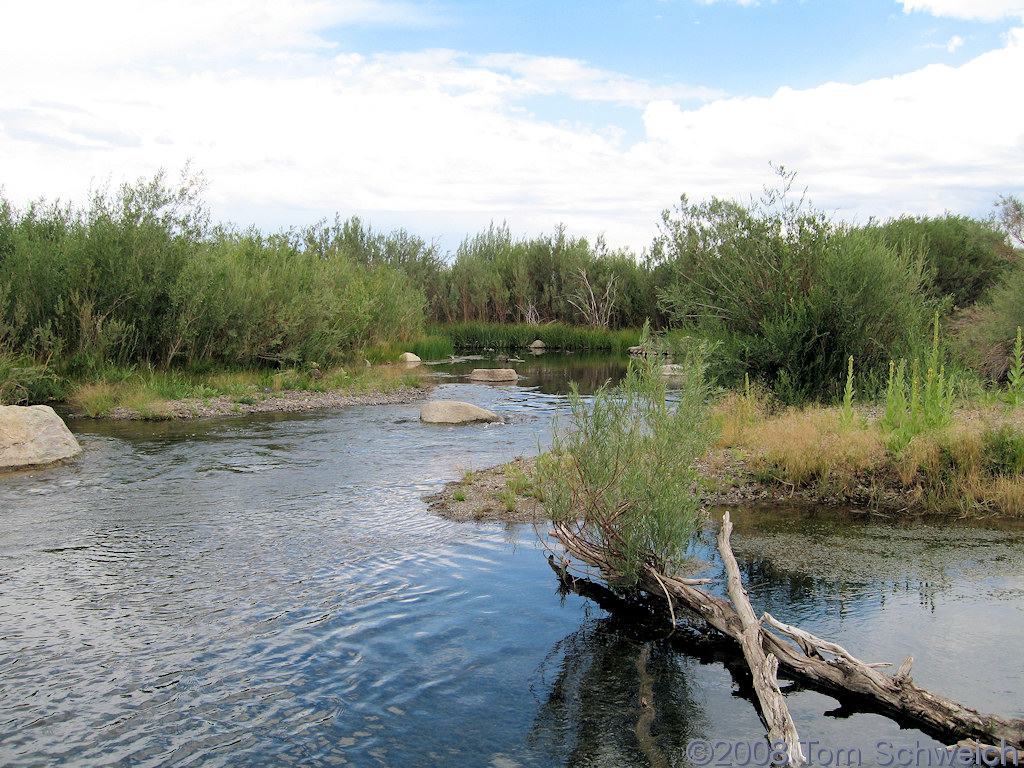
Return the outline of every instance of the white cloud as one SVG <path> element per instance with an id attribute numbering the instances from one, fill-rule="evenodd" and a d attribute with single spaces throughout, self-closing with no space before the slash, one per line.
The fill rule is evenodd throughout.
<path id="1" fill-rule="evenodd" d="M 704 101 L 723 96 L 723 92 L 703 87 L 696 87 L 678 83 L 658 84 L 591 67 L 581 60 L 544 56 L 530 56 L 522 54 L 493 54 L 475 58 L 474 62 L 485 68 L 509 72 L 523 86 L 525 95 L 539 95 L 562 94 L 574 99 L 613 102 L 641 106 L 653 99 L 695 99 Z"/>
<path id="2" fill-rule="evenodd" d="M 174 55 L 179 66 L 183 55 L 202 60 L 240 55 L 331 47 L 322 32 L 334 27 L 355 24 L 415 25 L 433 23 L 418 6 L 403 0 L 316 0 L 307 3 L 290 0 L 125 0 L 98 0 L 89 3 L 76 0 L 54 0 L 46 2 L 6 4 L 0 35 L 0 63 L 6 72 L 31 66 L 58 69 L 71 67 L 114 66 L 122 67 L 137 62 L 155 62 Z"/>
<path id="3" fill-rule="evenodd" d="M 1024 0 L 899 0 L 903 6 L 904 12 L 920 11 L 939 16 L 973 20 L 992 21 L 1008 18 L 1024 17 Z"/>
<path id="4" fill-rule="evenodd" d="M 951 54 L 953 53 L 964 45 L 966 41 L 962 36 L 954 35 L 949 40 L 944 43 L 933 43 L 922 46 L 928 49 L 937 49 L 944 50 Z"/>
<path id="5" fill-rule="evenodd" d="M 425 236 L 473 231 L 506 218 L 515 231 L 536 234 L 563 220 L 575 233 L 607 232 L 610 243 L 642 247 L 650 241 L 660 210 L 685 193 L 695 198 L 716 194 L 744 198 L 771 180 L 770 160 L 795 168 L 816 202 L 850 215 L 982 210 L 1000 192 L 1016 192 L 1024 173 L 1024 102 L 1006 92 L 1007 73 L 1024 72 L 1024 31 L 1011 32 L 1006 46 L 958 67 L 935 66 L 906 75 L 854 85 L 831 83 L 807 90 L 781 89 L 769 98 L 718 98 L 696 109 L 685 107 L 711 94 L 684 84 L 652 83 L 592 67 L 580 60 L 516 55 L 475 56 L 452 50 L 361 56 L 326 47 L 321 26 L 359 8 L 387 15 L 383 4 L 324 3 L 301 15 L 288 5 L 269 3 L 264 12 L 279 8 L 287 23 L 264 25 L 259 13 L 242 32 L 221 26 L 237 51 L 256 39 L 274 40 L 259 52 L 285 58 L 181 65 L 110 66 L 116 57 L 79 50 L 79 66 L 54 71 L 25 65 L 18 76 L 0 79 L 0 153 L 6 197 L 20 202 L 41 195 L 82 200 L 90 180 L 146 177 L 162 166 L 173 172 L 190 159 L 208 174 L 214 216 L 267 227 L 305 223 L 339 212 L 408 227 Z M 626 145 L 617 126 L 566 124 L 538 119 L 523 106 L 537 94 L 593 103 L 635 104 L 647 133 L 641 141 Z M 177 45 L 197 46 L 212 33 L 204 31 Z M 53 48 L 43 47 L 31 55 L 40 63 Z M 129 47 L 145 58 L 145 47 L 132 41 Z M 55 39 L 71 35 L 54 27 Z M 281 39 L 265 31 L 281 28 Z"/>
<path id="6" fill-rule="evenodd" d="M 895 214 L 903 211 L 936 212 L 977 208 L 979 194 L 990 204 L 996 188 L 1011 189 L 1024 174 L 1024 103 L 1006 94 L 1006 73 L 1024 71 L 1024 33 L 1015 29 L 1006 48 L 984 55 L 956 69 L 938 64 L 910 74 L 853 85 L 831 83 L 803 91 L 782 88 L 770 98 L 721 100 L 689 113 L 667 103 L 653 103 L 644 114 L 650 141 L 634 150 L 659 157 L 668 165 L 686 168 L 691 175 L 743 175 L 743 170 L 770 159 L 798 170 L 817 201 L 844 208 L 847 213 Z"/>

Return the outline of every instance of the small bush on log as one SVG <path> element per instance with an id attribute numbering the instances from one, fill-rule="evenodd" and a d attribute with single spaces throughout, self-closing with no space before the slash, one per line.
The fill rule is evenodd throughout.
<path id="1" fill-rule="evenodd" d="M 538 462 L 538 485 L 553 522 L 576 528 L 577 540 L 604 553 L 609 572 L 604 574 L 612 585 L 631 587 L 644 567 L 650 565 L 666 573 L 677 568 L 702 521 L 695 461 L 705 453 L 713 439 L 709 401 L 711 390 L 705 375 L 707 349 L 697 344 L 676 362 L 684 366 L 685 375 L 673 380 L 669 391 L 656 358 L 632 361 L 625 379 L 617 386 L 600 388 L 589 405 L 575 390 L 570 396 L 572 428 L 556 431 L 551 453 Z"/>

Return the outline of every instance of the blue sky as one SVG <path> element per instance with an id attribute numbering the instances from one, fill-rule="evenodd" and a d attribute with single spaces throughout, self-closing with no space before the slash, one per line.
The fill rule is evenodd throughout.
<path id="1" fill-rule="evenodd" d="M 88 3 L 56 1 L 0 5 L 0 182 L 8 199 L 20 205 L 39 197 L 84 201 L 89 188 L 191 166 L 204 172 L 214 218 L 270 230 L 358 213 L 380 230 L 403 226 L 452 251 L 463 236 L 504 220 L 516 233 L 534 235 L 564 222 L 570 230 L 639 251 L 650 243 L 661 211 L 683 195 L 747 198 L 773 182 L 771 162 L 794 170 L 816 204 L 845 220 L 951 211 L 987 216 L 998 194 L 1021 194 L 1024 175 L 1024 102 L 1017 93 L 1024 68 L 1024 0 L 775 0 L 646 0 L 579 2 L 418 2 L 414 0 L 100 0 Z"/>

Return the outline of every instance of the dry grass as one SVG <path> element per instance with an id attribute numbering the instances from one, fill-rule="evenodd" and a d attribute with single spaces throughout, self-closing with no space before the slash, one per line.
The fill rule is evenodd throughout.
<path id="1" fill-rule="evenodd" d="M 881 459 L 884 453 L 884 442 L 876 430 L 842 425 L 839 411 L 832 409 L 789 411 L 751 427 L 748 440 L 750 449 L 757 449 L 751 465 L 755 473 L 767 478 L 776 478 L 794 486 L 803 487 L 813 483 L 848 494 L 857 486 L 859 477 Z"/>
<path id="2" fill-rule="evenodd" d="M 994 514 L 1024 517 L 1024 431 L 1020 426 L 1020 411 L 963 411 L 949 426 L 916 434 L 904 447 L 877 420 L 862 419 L 852 425 L 843 425 L 839 409 L 816 408 L 753 416 L 741 396 L 731 396 L 719 408 L 724 437 L 721 445 L 743 451 L 755 476 L 762 482 L 812 490 L 822 497 L 843 498 L 856 502 L 880 503 L 910 511 L 955 514 Z"/>
<path id="3" fill-rule="evenodd" d="M 724 397 L 715 408 L 712 416 L 713 422 L 719 433 L 718 447 L 723 448 L 741 447 L 745 445 L 751 430 L 768 417 L 770 410 L 768 398 L 756 390 L 751 390 L 745 393 L 739 392 L 731 392 Z"/>

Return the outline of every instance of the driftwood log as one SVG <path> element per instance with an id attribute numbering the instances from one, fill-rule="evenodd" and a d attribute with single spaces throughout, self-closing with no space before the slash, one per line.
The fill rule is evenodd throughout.
<path id="1" fill-rule="evenodd" d="M 917 727 L 951 744 L 969 740 L 1024 750 L 1024 720 L 983 713 L 916 686 L 911 676 L 912 657 L 908 657 L 891 676 L 878 670 L 891 665 L 864 663 L 838 645 L 764 614 L 751 631 L 750 614 L 746 622 L 731 602 L 715 597 L 700 587 L 712 580 L 677 578 L 648 564 L 640 571 L 636 586 L 652 599 L 664 599 L 674 622 L 677 611 L 687 610 L 697 615 L 706 625 L 742 646 L 749 664 L 743 637 L 758 637 L 765 658 L 774 657 L 785 675 L 822 691 L 864 699 L 873 710 Z M 567 587 L 576 591 L 591 580 L 570 574 L 574 558 L 589 568 L 597 569 L 604 580 L 614 584 L 619 578 L 607 555 L 582 532 L 582 525 L 555 522 L 550 531 L 564 549 L 561 560 L 549 559 Z M 733 564 L 742 601 L 747 603 L 729 541 L 730 523 L 726 524 L 717 543 L 728 568 Z M 757 692 L 768 729 L 774 728 L 775 718 Z M 788 744 L 797 739 L 794 732 L 779 737 Z M 800 753 L 792 748 L 789 755 L 795 763 Z M 785 717 L 778 722 L 785 733 Z"/>
<path id="2" fill-rule="evenodd" d="M 779 663 L 778 657 L 764 649 L 761 624 L 757 619 L 743 585 L 740 570 L 730 545 L 732 526 L 730 515 L 726 512 L 718 537 L 718 545 L 728 575 L 727 590 L 741 624 L 740 634 L 738 640 L 753 678 L 753 685 L 768 732 L 768 741 L 773 744 L 782 742 L 786 744 L 790 765 L 795 767 L 805 763 L 806 759 L 799 741 L 798 733 L 778 684 L 777 674 Z"/>

